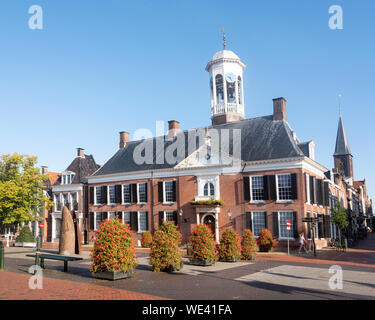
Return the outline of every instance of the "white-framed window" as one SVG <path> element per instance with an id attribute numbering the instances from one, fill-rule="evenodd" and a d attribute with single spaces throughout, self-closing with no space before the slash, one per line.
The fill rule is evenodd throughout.
<path id="1" fill-rule="evenodd" d="M 209 182 L 206 182 L 204 186 L 203 195 L 207 197 L 214 197 L 215 195 L 215 188 L 213 183 Z"/>
<path id="2" fill-rule="evenodd" d="M 59 192 L 58 194 L 54 194 L 55 207 L 55 211 L 61 211 L 62 208 L 61 203 L 61 195 Z"/>
<path id="3" fill-rule="evenodd" d="M 72 209 L 76 211 L 77 209 L 78 211 L 78 193 L 76 192 L 72 192 L 74 193 L 70 193 L 71 201 L 72 205 Z"/>
<path id="4" fill-rule="evenodd" d="M 108 201 L 108 204 L 115 204 L 116 199 L 115 198 L 115 185 L 108 185 L 107 191 L 108 193 L 107 197 Z"/>
<path id="5" fill-rule="evenodd" d="M 250 198 L 252 202 L 264 202 L 264 176 L 260 175 L 262 176 L 251 176 L 249 177 L 250 183 Z"/>
<path id="6" fill-rule="evenodd" d="M 61 178 L 61 184 L 63 185 L 67 184 L 71 184 L 74 178 L 75 173 L 70 171 L 65 171 L 67 172 L 63 172 Z"/>
<path id="7" fill-rule="evenodd" d="M 263 229 L 266 228 L 266 220 L 265 222 L 266 216 L 266 212 L 264 211 L 255 211 L 251 212 L 252 229 L 254 236 L 254 237 L 258 237 L 259 232 Z"/>
<path id="8" fill-rule="evenodd" d="M 294 226 L 293 211 L 280 211 L 282 212 L 278 212 L 279 232 L 279 238 L 282 239 L 294 239 Z M 285 223 L 289 220 L 290 222 L 290 230 L 287 230 L 287 223 Z"/>
<path id="9" fill-rule="evenodd" d="M 146 203 L 147 201 L 147 183 L 139 183 L 137 184 L 138 198 L 138 203 Z"/>
<path id="10" fill-rule="evenodd" d="M 276 174 L 277 184 L 277 200 L 280 201 L 291 201 L 292 199 L 292 189 L 291 174 L 278 174 L 277 176 Z"/>
<path id="11" fill-rule="evenodd" d="M 125 184 L 123 185 L 122 186 L 122 190 L 123 198 L 122 200 L 123 204 L 130 204 L 131 202 L 131 184 Z"/>
<path id="12" fill-rule="evenodd" d="M 174 181 L 163 181 L 164 191 L 164 203 L 170 203 L 174 202 L 174 190 L 173 185 L 174 187 Z"/>
<path id="13" fill-rule="evenodd" d="M 63 193 L 62 196 L 63 206 L 67 206 L 65 207 L 70 208 L 69 203 L 70 203 L 69 198 L 69 193 Z"/>
<path id="14" fill-rule="evenodd" d="M 131 219 L 131 212 L 129 211 L 126 211 L 122 212 L 122 220 L 124 224 L 130 225 Z"/>
<path id="15" fill-rule="evenodd" d="M 102 200 L 101 188 L 102 187 L 98 186 L 93 187 L 95 188 L 95 195 L 94 193 L 95 199 L 94 204 L 96 205 L 101 204 Z"/>
<path id="16" fill-rule="evenodd" d="M 95 229 L 93 230 L 98 230 L 99 227 L 102 221 L 102 212 L 94 212 L 94 223 Z"/>
<path id="17" fill-rule="evenodd" d="M 108 220 L 110 220 L 114 218 L 115 218 L 116 214 L 116 212 L 115 211 L 111 211 L 109 212 L 108 213 Z"/>
<path id="18" fill-rule="evenodd" d="M 305 175 L 306 179 L 306 182 L 305 180 L 306 186 L 306 194 L 307 192 L 306 197 L 307 201 L 305 202 L 308 204 L 310 204 L 311 201 L 310 196 L 310 178 L 309 174 L 307 174 Z"/>
<path id="19" fill-rule="evenodd" d="M 147 231 L 147 211 L 138 211 L 138 233 L 143 233 L 143 232 Z"/>
<path id="20" fill-rule="evenodd" d="M 175 220 L 175 212 L 173 211 L 164 211 L 164 215 L 163 220 L 167 222 L 171 222 Z"/>

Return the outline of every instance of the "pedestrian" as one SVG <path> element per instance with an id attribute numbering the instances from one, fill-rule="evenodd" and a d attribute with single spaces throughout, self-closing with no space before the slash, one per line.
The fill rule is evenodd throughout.
<path id="1" fill-rule="evenodd" d="M 304 237 L 303 233 L 300 233 L 299 236 L 299 243 L 300 245 L 298 253 L 299 254 L 301 253 L 301 249 L 303 248 L 307 254 L 306 241 Z"/>

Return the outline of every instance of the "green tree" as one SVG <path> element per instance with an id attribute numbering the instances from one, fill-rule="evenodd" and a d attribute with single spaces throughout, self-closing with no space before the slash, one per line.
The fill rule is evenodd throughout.
<path id="1" fill-rule="evenodd" d="M 334 207 L 332 210 L 331 220 L 333 224 L 335 224 L 339 229 L 339 233 L 340 243 L 341 241 L 341 230 L 347 227 L 349 223 L 348 223 L 346 211 L 344 207 L 339 203 L 341 202 L 336 202 Z"/>
<path id="2" fill-rule="evenodd" d="M 16 224 L 26 223 L 35 220 L 35 211 L 40 212 L 45 208 L 51 208 L 52 202 L 48 196 L 43 194 L 42 190 L 44 183 L 48 178 L 48 175 L 42 175 L 39 168 L 36 167 L 37 161 L 36 157 L 14 153 L 13 155 L 2 155 L 0 159 L 0 223 L 5 224 Z"/>

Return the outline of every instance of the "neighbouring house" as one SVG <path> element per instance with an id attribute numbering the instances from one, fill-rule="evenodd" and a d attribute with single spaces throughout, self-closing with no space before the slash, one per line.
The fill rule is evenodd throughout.
<path id="1" fill-rule="evenodd" d="M 56 180 L 51 186 L 51 195 L 54 205 L 47 220 L 48 221 L 49 231 L 47 237 L 48 241 L 54 242 L 58 242 L 60 235 L 60 231 L 62 215 L 62 209 L 65 204 L 70 210 L 74 210 L 79 223 L 80 229 L 82 233 L 82 240 L 85 244 L 87 241 L 87 235 L 88 227 L 85 222 L 88 221 L 87 216 L 87 204 L 88 198 L 87 177 L 95 172 L 100 167 L 96 163 L 92 155 L 86 155 L 83 148 L 77 148 L 77 156 L 65 170 L 59 174 Z"/>

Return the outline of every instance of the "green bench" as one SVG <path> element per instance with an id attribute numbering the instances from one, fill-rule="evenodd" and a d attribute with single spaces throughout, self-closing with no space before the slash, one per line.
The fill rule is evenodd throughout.
<path id="1" fill-rule="evenodd" d="M 64 261 L 64 272 L 67 272 L 68 270 L 68 262 L 70 261 L 74 261 L 83 260 L 83 258 L 78 257 L 64 256 L 48 254 L 39 254 L 40 263 L 40 267 L 44 269 L 45 268 L 44 264 L 44 260 L 47 259 L 53 260 Z M 26 256 L 35 258 L 37 256 L 34 254 L 27 254 Z"/>

